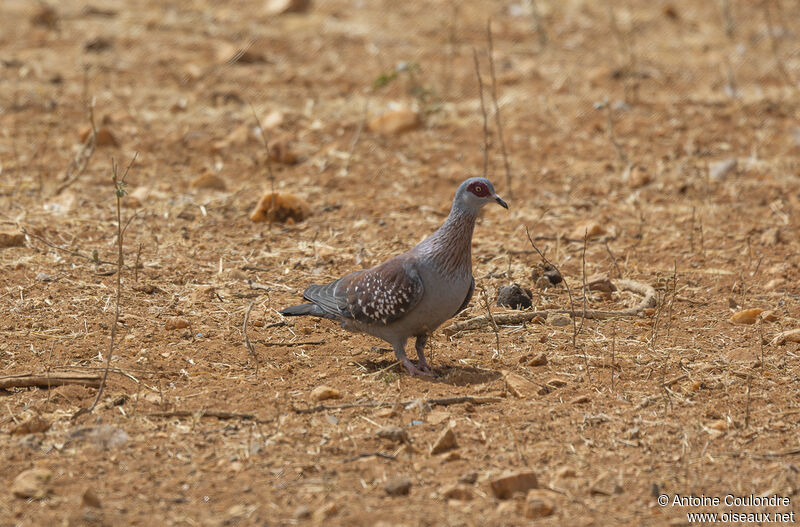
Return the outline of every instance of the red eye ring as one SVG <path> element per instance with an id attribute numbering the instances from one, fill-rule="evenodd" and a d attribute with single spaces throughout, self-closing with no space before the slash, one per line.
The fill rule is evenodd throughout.
<path id="1" fill-rule="evenodd" d="M 479 182 L 474 182 L 466 189 L 478 197 L 485 197 L 489 195 L 489 191 L 487 186 Z"/>

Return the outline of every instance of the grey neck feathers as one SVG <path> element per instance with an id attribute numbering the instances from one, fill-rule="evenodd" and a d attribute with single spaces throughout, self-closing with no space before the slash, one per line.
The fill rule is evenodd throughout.
<path id="1" fill-rule="evenodd" d="M 429 260 L 438 270 L 451 276 L 471 276 L 471 243 L 477 212 L 465 206 L 457 199 L 454 203 L 448 218 L 440 228 L 418 246 L 417 250 L 422 257 Z"/>

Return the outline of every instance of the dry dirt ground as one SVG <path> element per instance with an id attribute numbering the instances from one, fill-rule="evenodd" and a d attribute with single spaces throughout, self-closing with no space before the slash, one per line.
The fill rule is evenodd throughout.
<path id="1" fill-rule="evenodd" d="M 95 386 L 10 387 L 0 392 L 0 525 L 245 525 L 684 525 L 689 511 L 793 511 L 798 487 L 798 343 L 774 338 L 800 326 L 797 301 L 800 155 L 800 22 L 795 1 L 408 1 L 318 1 L 303 12 L 274 16 L 262 1 L 64 0 L 47 7 L 28 0 L 4 0 L 0 6 L 0 230 L 8 234 L 0 251 L 0 374 L 97 375 L 105 364 L 115 312 L 117 229 L 112 159 L 121 173 L 138 151 L 121 205 L 124 235 L 119 324 L 108 385 L 93 413 L 71 418 L 98 394 Z M 442 222 L 459 181 L 482 172 L 482 122 L 472 48 L 481 62 L 490 131 L 489 174 L 511 208 L 489 207 L 478 223 L 472 248 L 478 293 L 458 321 L 486 314 L 481 289 L 493 304 L 498 288 L 514 281 L 533 290 L 533 309 L 570 309 L 566 287 L 539 288 L 531 276 L 540 259 L 527 239 L 526 228 L 566 278 L 578 316 L 576 327 L 554 316 L 528 323 L 434 335 L 428 349 L 437 379 L 413 378 L 402 372 L 384 343 L 313 319 L 283 320 L 277 310 L 298 301 L 304 287 L 380 261 L 417 243 Z M 652 285 L 658 305 L 637 315 L 581 322 L 583 279 L 599 273 Z M 257 115 L 272 146 L 274 189 L 306 199 L 312 214 L 301 222 L 254 223 L 249 213 L 270 183 Z M 789 507 L 660 507 L 657 495 L 785 495 Z M 486 22 L 492 16 L 496 88 L 512 176 L 507 181 L 491 99 Z M 539 490 L 498 500 L 490 483 L 508 471 L 535 473 Z M 591 291 L 585 296 L 587 309 L 622 310 L 642 300 L 632 293 Z M 387 111 L 412 112 L 421 119 L 402 134 L 376 128 L 370 121 Z M 731 314 L 750 307 L 773 311 L 753 324 L 732 324 Z M 431 444 L 450 426 L 458 444 L 444 454 L 430 454 Z M 96 150 L 85 146 L 91 105 L 98 133 Z M 318 403 L 311 391 L 326 384 L 341 396 Z M 18 474 L 39 468 L 40 480 L 26 491 Z M 438 406 L 428 400 L 458 395 L 476 400 Z M 260 368 L 246 347 L 243 321 L 252 302 L 247 328 Z M 376 436 L 387 425 L 401 428 L 394 439 Z M 597 232 L 585 244 L 580 239 L 587 226 Z"/>

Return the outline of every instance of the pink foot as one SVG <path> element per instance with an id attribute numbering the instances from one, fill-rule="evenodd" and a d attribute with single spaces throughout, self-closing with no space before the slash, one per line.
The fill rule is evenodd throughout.
<path id="1" fill-rule="evenodd" d="M 411 361 L 407 359 L 402 361 L 403 365 L 411 376 L 425 376 L 430 377 L 434 376 L 430 368 L 427 364 L 421 365 L 421 367 L 418 367 L 411 362 Z"/>

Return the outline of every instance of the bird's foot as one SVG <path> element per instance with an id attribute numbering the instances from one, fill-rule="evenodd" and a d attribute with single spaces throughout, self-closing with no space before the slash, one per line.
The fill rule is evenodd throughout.
<path id="1" fill-rule="evenodd" d="M 427 363 L 423 364 L 419 367 L 412 362 L 407 358 L 401 362 L 411 376 L 420 376 L 433 377 L 434 375 Z"/>

